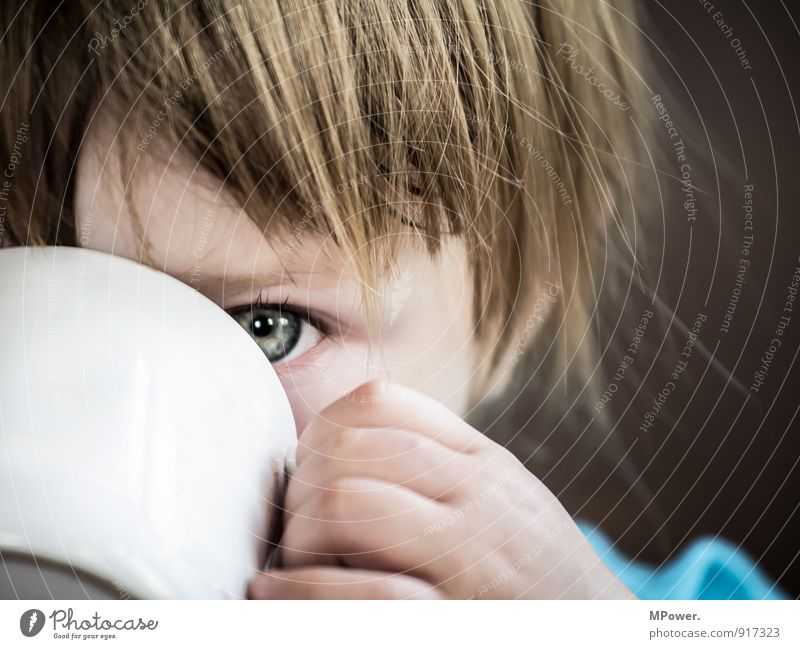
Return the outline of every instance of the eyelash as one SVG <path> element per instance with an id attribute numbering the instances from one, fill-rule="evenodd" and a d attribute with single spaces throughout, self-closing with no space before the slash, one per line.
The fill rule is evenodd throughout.
<path id="1" fill-rule="evenodd" d="M 332 334 L 330 327 L 310 310 L 290 305 L 288 296 L 281 304 L 263 300 L 263 291 L 260 290 L 254 302 L 248 305 L 237 306 L 227 310 L 231 315 L 245 309 L 260 307 L 264 307 L 276 309 L 280 312 L 285 313 L 290 313 L 298 317 L 319 331 L 323 340 L 331 338 Z"/>

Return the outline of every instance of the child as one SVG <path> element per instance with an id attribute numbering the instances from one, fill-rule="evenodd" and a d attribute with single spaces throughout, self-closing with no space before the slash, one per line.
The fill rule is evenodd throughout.
<path id="1" fill-rule="evenodd" d="M 636 189 L 623 165 L 643 157 L 649 114 L 637 75 L 634 13 L 627 4 L 493 0 L 262 2 L 253 1 L 101 3 L 85 0 L 52 10 L 47 2 L 4 3 L 3 59 L 14 64 L 2 129 L 9 149 L 22 122 L 31 124 L 17 156 L 2 245 L 60 244 L 85 246 L 134 259 L 180 278 L 215 301 L 251 334 L 284 383 L 300 433 L 297 466 L 286 495 L 281 564 L 253 581 L 250 595 L 257 598 L 325 597 L 450 598 L 627 598 L 668 595 L 678 578 L 658 592 L 646 591 L 647 578 L 624 581 L 611 570 L 554 495 L 510 453 L 463 420 L 509 387 L 514 372 L 527 373 L 525 349 L 540 343 L 541 323 L 557 321 L 562 356 L 591 392 L 596 354 L 590 343 L 594 258 L 616 238 L 624 248 Z M 611 565 L 613 551 L 593 539 Z M 769 587 L 746 593 L 764 597 Z"/>

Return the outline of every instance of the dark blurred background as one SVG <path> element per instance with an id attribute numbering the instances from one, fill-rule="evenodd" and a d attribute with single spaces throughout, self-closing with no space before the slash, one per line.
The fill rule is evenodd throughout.
<path id="1" fill-rule="evenodd" d="M 581 417 L 554 424 L 540 413 L 531 420 L 519 411 L 500 418 L 492 428 L 498 437 L 526 426 L 535 444 L 515 449 L 558 496 L 572 513 L 596 523 L 630 556 L 656 563 L 664 562 L 694 537 L 717 534 L 742 547 L 792 598 L 800 596 L 800 437 L 799 406 L 800 294 L 790 314 L 783 311 L 800 255 L 800 206 L 798 90 L 800 86 L 800 9 L 796 3 L 716 0 L 711 11 L 701 1 L 641 2 L 645 28 L 657 68 L 653 91 L 663 95 L 685 141 L 698 201 L 696 220 L 689 228 L 678 182 L 662 179 L 667 205 L 662 215 L 657 194 L 652 195 L 658 222 L 649 242 L 650 291 L 633 291 L 601 324 L 608 345 L 603 368 L 613 376 L 656 287 L 663 318 L 673 313 L 691 329 L 699 312 L 707 316 L 686 369 L 652 425 L 644 432 L 639 428 L 677 361 L 688 336 L 678 321 L 672 323 L 667 337 L 651 322 L 635 361 L 637 373 L 628 372 L 608 406 L 615 424 L 610 430 L 591 423 L 593 403 Z M 789 315 L 778 348 L 756 393 L 753 380 L 784 316 Z M 745 230 L 744 185 L 753 185 L 752 231 Z M 737 282 L 745 235 L 753 235 L 748 266 Z M 606 458 L 611 447 L 628 451 L 626 464 L 615 468 Z M 592 443 L 574 444 L 575 434 L 560 434 L 559 426 L 580 430 Z M 741 291 L 724 334 L 724 316 L 737 288 Z M 681 172 L 673 154 L 664 171 L 678 177 Z"/>

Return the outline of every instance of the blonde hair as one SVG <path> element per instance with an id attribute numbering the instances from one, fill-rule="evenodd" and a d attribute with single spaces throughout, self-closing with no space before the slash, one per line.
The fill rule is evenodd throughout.
<path id="1" fill-rule="evenodd" d="M 485 392 L 498 368 L 506 365 L 526 330 L 544 280 L 560 288 L 555 317 L 566 360 L 588 380 L 595 365 L 595 349 L 585 341 L 595 304 L 591 261 L 613 231 L 626 232 L 635 187 L 627 186 L 623 162 L 637 158 L 630 108 L 638 109 L 639 84 L 629 61 L 638 61 L 634 14 L 627 1 L 586 4 L 579 0 L 419 0 L 411 3 L 377 0 L 269 2 L 240 0 L 107 2 L 76 0 L 51 11 L 49 3 L 27 1 L 18 13 L 14 2 L 4 2 L 2 55 L 14 76 L 4 80 L 3 137 L 7 151 L 22 119 L 33 124 L 16 172 L 3 244 L 77 243 L 72 207 L 72 173 L 81 140 L 98 111 L 114 115 L 128 143 L 129 165 L 157 139 L 176 143 L 224 182 L 266 234 L 289 232 L 301 219 L 308 230 L 330 235 L 353 260 L 363 281 L 365 305 L 373 311 L 374 289 L 392 265 L 401 232 L 418 231 L 433 255 L 446 235 L 462 236 L 473 268 L 475 334 L 486 360 L 476 398 Z"/>

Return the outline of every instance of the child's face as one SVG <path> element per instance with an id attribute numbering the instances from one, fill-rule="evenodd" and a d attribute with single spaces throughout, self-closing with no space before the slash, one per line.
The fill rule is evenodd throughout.
<path id="1" fill-rule="evenodd" d="M 364 310 L 360 306 L 358 277 L 332 241 L 312 236 L 300 224 L 281 241 L 267 242 L 254 222 L 221 190 L 221 182 L 196 168 L 193 162 L 179 155 L 142 156 L 132 180 L 133 202 L 141 220 L 141 230 L 134 228 L 135 217 L 124 201 L 112 131 L 94 130 L 83 147 L 78 166 L 76 192 L 77 229 L 80 245 L 139 260 L 139 231 L 146 232 L 150 264 L 196 288 L 231 313 L 251 332 L 276 370 L 289 397 L 299 432 L 311 421 L 312 415 L 370 378 L 386 378 L 410 386 L 444 403 L 462 417 L 466 412 L 476 356 L 472 333 L 472 294 L 467 256 L 460 239 L 445 240 L 440 258 L 435 262 L 409 237 L 392 277 L 386 278 L 383 289 L 385 301 L 369 367 L 367 363 L 368 337 Z M 247 307 L 258 302 L 263 305 L 233 313 L 237 307 Z M 280 325 L 276 305 L 284 305 Z"/>

